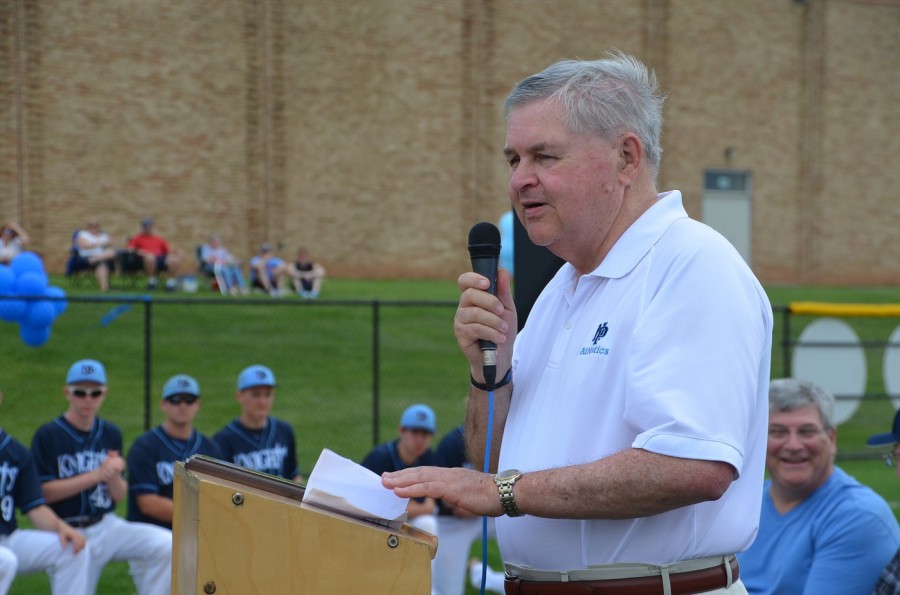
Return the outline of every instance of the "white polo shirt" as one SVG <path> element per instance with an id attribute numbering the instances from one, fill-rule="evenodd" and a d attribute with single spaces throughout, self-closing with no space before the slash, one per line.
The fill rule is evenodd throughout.
<path id="1" fill-rule="evenodd" d="M 571 265 L 565 264 L 540 295 L 515 343 L 513 362 L 514 391 L 502 443 L 499 469 L 518 468 L 524 472 L 587 463 L 631 447 L 676 457 L 727 462 L 737 470 L 736 479 L 722 498 L 649 517 L 627 520 L 557 520 L 529 516 L 497 519 L 497 534 L 504 561 L 543 569 L 572 570 L 595 564 L 627 562 L 664 563 L 742 551 L 752 542 L 758 527 L 766 443 L 771 345 L 772 311 L 766 294 L 736 250 L 716 231 L 686 216 L 679 191 L 667 192 L 625 232 L 595 272 L 579 277 Z"/>

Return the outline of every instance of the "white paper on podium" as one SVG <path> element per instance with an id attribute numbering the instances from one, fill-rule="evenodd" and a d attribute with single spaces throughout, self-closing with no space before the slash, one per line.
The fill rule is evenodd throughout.
<path id="1" fill-rule="evenodd" d="M 303 502 L 322 507 L 346 515 L 398 528 L 406 519 L 406 510 L 409 499 L 399 497 L 382 485 L 380 477 L 364 467 L 325 448 L 322 452 L 306 484 Z"/>

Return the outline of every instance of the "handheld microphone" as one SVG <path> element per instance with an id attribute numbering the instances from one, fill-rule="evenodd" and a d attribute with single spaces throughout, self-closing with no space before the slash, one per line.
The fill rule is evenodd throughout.
<path id="1" fill-rule="evenodd" d="M 496 296 L 497 288 L 498 261 L 501 248 L 501 237 L 498 228 L 490 222 L 482 222 L 474 225 L 469 232 L 468 245 L 473 271 L 489 279 L 490 283 L 488 292 Z M 485 383 L 489 390 L 493 390 L 496 380 L 496 344 L 486 340 L 479 340 L 480 348 L 484 357 L 483 371 Z"/>

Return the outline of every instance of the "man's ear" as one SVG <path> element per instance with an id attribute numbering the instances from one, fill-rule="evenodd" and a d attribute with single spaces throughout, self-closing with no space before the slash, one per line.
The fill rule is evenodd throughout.
<path id="1" fill-rule="evenodd" d="M 636 178 L 643 162 L 643 146 L 639 138 L 633 133 L 630 132 L 623 135 L 619 140 L 619 155 L 620 159 L 619 176 L 623 184 L 628 185 L 632 184 Z"/>

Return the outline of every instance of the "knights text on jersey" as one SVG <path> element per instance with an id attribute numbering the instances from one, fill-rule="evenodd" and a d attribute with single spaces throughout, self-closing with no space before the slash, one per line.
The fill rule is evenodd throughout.
<path id="1" fill-rule="evenodd" d="M 110 450 L 122 452 L 122 435 L 120 429 L 112 423 L 97 417 L 89 433 L 76 428 L 61 416 L 36 430 L 31 447 L 40 483 L 69 478 L 91 471 L 101 466 Z M 49 505 L 62 519 L 84 516 L 95 517 L 114 510 L 116 506 L 104 481 L 94 487 Z"/>
<path id="2" fill-rule="evenodd" d="M 213 437 L 223 459 L 236 465 L 288 479 L 293 479 L 300 474 L 296 459 L 296 449 L 293 429 L 285 422 L 269 416 L 263 430 L 251 430 L 235 419 Z"/>

